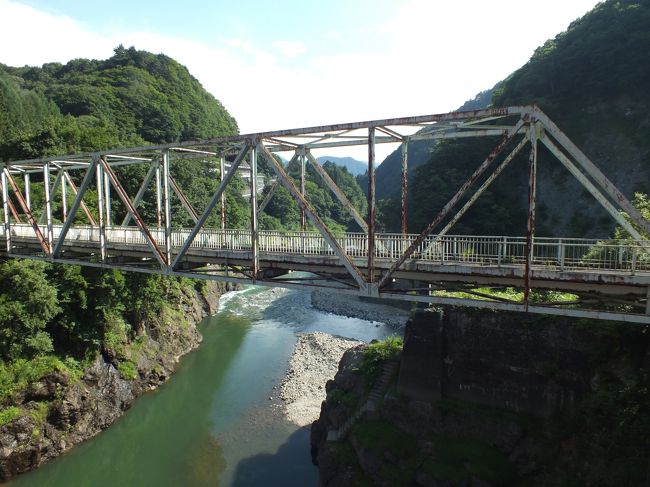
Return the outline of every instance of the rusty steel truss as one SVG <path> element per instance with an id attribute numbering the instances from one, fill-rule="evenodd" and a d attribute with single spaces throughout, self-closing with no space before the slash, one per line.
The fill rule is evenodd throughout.
<path id="1" fill-rule="evenodd" d="M 291 288 L 322 287 L 347 294 L 443 304 L 450 304 L 650 323 L 650 272 L 635 263 L 648 257 L 650 224 L 591 161 L 537 106 L 519 106 L 303 128 L 12 162 L 0 163 L 3 210 L 3 255 L 57 262 Z M 535 225 L 538 148 L 541 143 L 632 237 L 627 244 L 635 247 L 633 271 L 565 268 L 562 264 L 552 270 L 541 268 L 536 253 Z M 444 258 L 450 229 L 524 148 L 528 146 L 528 214 L 524 258 L 510 266 L 488 259 L 471 269 Z M 494 137 L 499 142 L 419 235 L 407 235 L 407 199 L 408 145 L 410 141 Z M 280 185 L 286 189 L 300 207 L 303 250 L 308 220 L 315 229 L 327 252 L 296 253 L 296 249 L 269 243 L 267 234 L 261 251 L 259 218 Z M 375 149 L 378 144 L 402 144 L 401 211 L 401 239 L 376 233 L 375 210 Z M 366 215 L 362 216 L 313 155 L 315 150 L 365 145 L 368 149 L 368 202 Z M 328 227 L 310 202 L 305 190 L 305 166 L 310 165 L 362 229 L 363 252 Z M 248 227 L 237 231 L 247 234 L 246 247 L 229 246 L 201 245 L 207 230 L 217 231 L 221 241 L 227 234 L 225 189 L 242 170 L 248 174 L 250 215 Z M 214 164 L 218 185 L 204 209 L 196 207 L 173 176 L 171 164 L 190 158 L 210 159 Z M 594 307 L 584 308 L 589 299 L 572 302 L 536 304 L 530 300 L 531 289 L 555 289 L 601 296 Z M 129 195 L 120 180 L 118 167 L 135 164 L 146 165 L 147 171 L 135 195 Z M 515 302 L 471 290 L 477 286 L 516 286 L 523 290 L 523 300 Z M 262 161 L 276 174 L 264 199 L 258 203 L 258 165 Z M 195 225 L 189 229 L 179 229 L 172 217 L 172 200 L 174 196 Z M 147 190 L 156 194 L 156 218 L 144 219 L 139 210 Z M 299 181 L 291 178 L 276 155 L 283 154 L 301 169 Z M 34 184 L 42 186 L 45 202 L 39 216 L 31 201 Z M 431 289 L 464 290 L 470 298 L 431 293 Z M 117 223 L 111 203 L 116 195 L 126 214 Z M 435 250 L 444 257 L 435 268 L 423 260 Z M 119 240 L 119 229 L 137 231 L 138 239 Z M 215 211 L 219 216 L 219 228 L 207 229 L 206 222 Z M 287 273 L 293 270 L 311 271 L 316 276 L 296 277 Z M 61 197 L 60 213 L 53 214 L 53 200 Z M 81 232 L 80 210 L 89 224 Z M 277 234 L 273 242 L 288 242 L 287 237 Z"/>

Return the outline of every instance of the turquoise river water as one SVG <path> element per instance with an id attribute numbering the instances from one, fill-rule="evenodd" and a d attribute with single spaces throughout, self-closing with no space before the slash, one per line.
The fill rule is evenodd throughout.
<path id="1" fill-rule="evenodd" d="M 34 471 L 19 477 L 8 485 L 12 487 L 109 487 L 295 486 L 317 485 L 317 469 L 311 465 L 308 428 L 300 428 L 284 420 L 280 403 L 275 396 L 286 371 L 297 333 L 320 331 L 367 341 L 393 334 L 395 330 L 383 324 L 337 316 L 312 309 L 308 292 L 258 288 L 250 288 L 222 296 L 219 315 L 204 320 L 199 326 L 204 339 L 200 348 L 182 359 L 176 373 L 159 389 L 142 397 L 111 427 L 94 438 L 73 448 L 70 452 Z"/>

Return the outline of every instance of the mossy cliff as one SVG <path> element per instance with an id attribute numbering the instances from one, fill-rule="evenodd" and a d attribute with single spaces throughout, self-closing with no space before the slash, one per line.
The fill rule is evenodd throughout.
<path id="1" fill-rule="evenodd" d="M 202 338 L 195 325 L 202 319 L 217 312 L 219 296 L 230 289 L 226 283 L 207 282 L 199 288 L 186 286 L 175 302 L 163 307 L 159 314 L 146 316 L 139 324 L 130 324 L 139 331 L 133 340 L 105 343 L 101 353 L 86 361 L 86 366 L 78 371 L 63 367 L 52 367 L 50 371 L 22 388 L 17 388 L 5 401 L 4 416 L 0 419 L 0 480 L 4 481 L 18 474 L 32 469 L 68 450 L 74 445 L 95 435 L 109 426 L 127 410 L 137 397 L 163 383 L 173 372 L 178 359 L 198 346 Z"/>
<path id="2" fill-rule="evenodd" d="M 312 428 L 312 454 L 321 471 L 321 485 L 424 485 L 643 485 L 649 480 L 650 440 L 650 334 L 645 326 L 495 312 L 478 312 L 451 308 L 438 312 L 417 312 L 407 324 L 398 373 L 377 406 L 360 416 L 343 439 L 327 441 L 328 432 L 344 430 L 349 418 L 359 409 L 372 386 L 363 377 L 363 351 L 355 348 L 343 357 L 336 378 L 327 384 L 328 398 Z"/>

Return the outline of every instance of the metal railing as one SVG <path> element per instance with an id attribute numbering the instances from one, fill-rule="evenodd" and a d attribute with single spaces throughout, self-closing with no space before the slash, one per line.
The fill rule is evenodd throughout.
<path id="1" fill-rule="evenodd" d="M 640 245 L 630 240 L 609 240 L 538 237 L 534 239 L 532 264 L 560 271 L 584 270 L 623 271 L 632 273 L 650 271 L 650 241 Z M 492 266 L 520 266 L 526 263 L 526 239 L 522 237 L 500 236 L 430 235 L 414 252 L 410 258 L 430 262 Z M 330 256 L 337 255 L 318 232 L 286 231 L 258 231 L 259 252 L 264 253 L 299 255 Z M 251 249 L 251 231 L 243 229 L 204 229 L 198 233 L 191 246 L 195 248 L 236 251 L 246 251 Z M 418 235 L 386 234 L 376 234 L 375 258 L 395 260 L 416 240 Z M 106 229 L 106 239 L 108 243 L 147 246 L 147 240 L 137 227 L 115 227 Z M 362 233 L 336 234 L 337 241 L 351 258 L 367 258 L 367 236 Z M 66 237 L 66 243 L 83 242 L 99 242 L 100 233 L 99 227 L 87 226 L 71 226 Z M 33 228 L 25 224 L 11 224 L 12 239 L 36 238 Z M 181 247 L 191 233 L 191 229 L 174 229 L 172 233 L 172 247 Z M 153 239 L 160 245 L 164 245 L 164 231 L 160 229 L 149 229 Z M 58 240 L 62 225 L 53 225 L 53 238 Z M 0 235 L 4 236 L 4 228 L 0 227 Z"/>

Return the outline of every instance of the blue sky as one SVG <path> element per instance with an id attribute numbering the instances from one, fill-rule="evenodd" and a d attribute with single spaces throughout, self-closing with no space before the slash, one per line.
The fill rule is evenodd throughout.
<path id="1" fill-rule="evenodd" d="M 290 1 L 151 1 L 0 0 L 0 62 L 10 65 L 39 65 L 51 61 L 65 62 L 76 57 L 107 58 L 118 44 L 169 55 L 180 62 L 235 116 L 243 133 L 332 123 L 446 112 L 454 109 L 480 91 L 489 88 L 526 62 L 538 46 L 558 33 L 596 4 L 596 0 L 546 0 L 542 3 L 517 0 L 330 0 L 326 2 Z M 364 151 L 331 155 L 349 155 L 364 159 Z"/>

